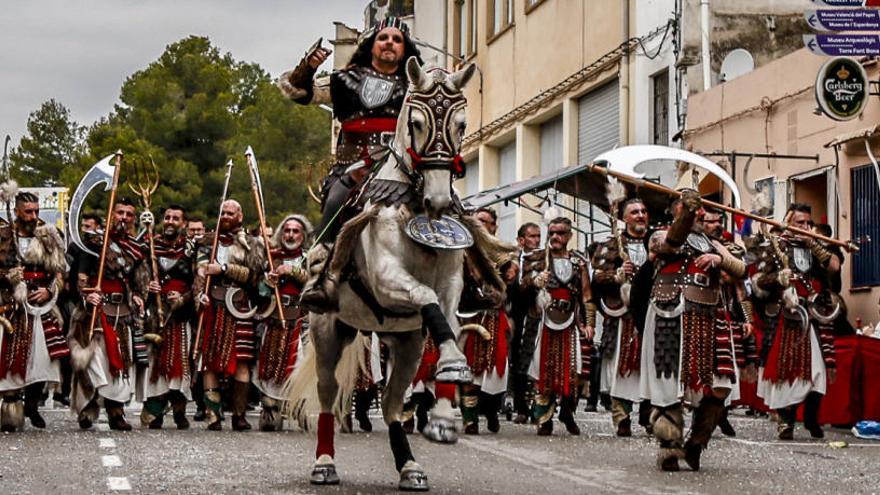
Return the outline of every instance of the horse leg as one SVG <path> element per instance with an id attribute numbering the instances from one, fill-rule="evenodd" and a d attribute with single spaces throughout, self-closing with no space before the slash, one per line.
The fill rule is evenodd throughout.
<path id="1" fill-rule="evenodd" d="M 405 432 L 401 422 L 404 398 L 406 391 L 416 374 L 419 364 L 424 342 L 421 332 L 407 332 L 389 336 L 391 354 L 392 370 L 383 394 L 382 405 L 383 417 L 389 429 L 389 439 L 397 470 L 400 474 L 399 489 L 406 491 L 428 491 L 427 477 L 420 465 L 415 461 Z"/>
<path id="2" fill-rule="evenodd" d="M 453 325 L 457 326 L 454 313 L 463 285 L 461 271 L 462 257 L 461 253 L 437 259 L 443 265 L 434 269 L 441 279 L 437 285 L 445 287 L 440 292 L 416 279 L 400 261 L 401 253 L 407 252 L 410 242 L 402 233 L 398 221 L 398 211 L 384 207 L 377 219 L 366 231 L 369 239 L 358 263 L 368 263 L 366 273 L 369 284 L 380 305 L 387 308 L 419 310 L 424 325 L 439 351 L 436 379 L 453 383 L 471 383 L 473 378 L 465 357 L 457 347 Z M 449 304 L 452 299 L 446 292 L 454 292 L 455 304 Z M 442 292 L 444 308 L 438 296 Z"/>
<path id="3" fill-rule="evenodd" d="M 316 459 L 311 475 L 310 482 L 317 485 L 332 485 L 339 484 L 340 480 L 336 471 L 334 441 L 335 418 L 331 411 L 336 398 L 339 386 L 336 380 L 335 372 L 341 356 L 343 348 L 353 340 L 354 334 L 350 328 L 330 317 L 312 314 L 311 335 L 315 351 L 318 395 L 321 408 L 318 420 Z"/>

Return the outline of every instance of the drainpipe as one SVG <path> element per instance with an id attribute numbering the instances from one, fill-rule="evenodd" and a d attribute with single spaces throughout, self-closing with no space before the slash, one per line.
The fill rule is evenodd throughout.
<path id="1" fill-rule="evenodd" d="M 620 145 L 626 145 L 630 144 L 629 122 L 630 98 L 630 69 L 631 57 L 630 50 L 626 50 L 623 55 L 620 66 L 620 103 L 619 101 L 620 115 L 619 120 L 620 130 L 619 135 Z M 630 0 L 624 0 L 623 25 L 623 37 L 624 43 L 628 43 L 630 36 Z"/>
<path id="2" fill-rule="evenodd" d="M 711 89 L 711 59 L 709 39 L 709 26 L 710 0 L 700 0 L 701 18 L 701 58 L 702 62 L 704 91 Z"/>

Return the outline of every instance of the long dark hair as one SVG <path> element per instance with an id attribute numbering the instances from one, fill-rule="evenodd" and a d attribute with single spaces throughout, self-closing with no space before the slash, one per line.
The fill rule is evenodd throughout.
<path id="1" fill-rule="evenodd" d="M 366 38 L 361 42 L 349 62 L 347 67 L 350 68 L 355 66 L 368 67 L 372 67 L 372 49 L 379 31 L 377 28 Z M 404 52 L 403 57 L 398 65 L 397 74 L 405 77 L 406 61 L 415 56 L 420 65 L 424 65 L 418 48 L 407 33 L 404 33 Z"/>

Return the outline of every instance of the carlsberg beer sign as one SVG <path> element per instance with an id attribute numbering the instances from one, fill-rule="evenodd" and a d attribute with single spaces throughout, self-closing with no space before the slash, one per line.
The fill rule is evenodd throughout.
<path id="1" fill-rule="evenodd" d="M 827 116 L 835 120 L 842 121 L 850 120 L 860 115 L 868 98 L 868 79 L 866 71 L 858 61 L 848 57 L 836 57 L 827 61 L 818 72 L 815 88 L 816 98 L 820 108 Z"/>

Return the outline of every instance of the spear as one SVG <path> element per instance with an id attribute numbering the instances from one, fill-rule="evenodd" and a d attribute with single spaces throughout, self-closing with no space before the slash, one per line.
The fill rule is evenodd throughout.
<path id="1" fill-rule="evenodd" d="M 215 263 L 216 259 L 220 234 L 219 230 L 220 216 L 222 213 L 222 204 L 226 201 L 233 165 L 231 158 L 227 163 L 219 211 L 218 214 L 209 260 L 209 264 Z M 193 362 L 197 362 L 200 355 L 201 339 L 204 321 L 205 312 L 207 308 L 203 307 L 200 313 L 196 329 L 196 336 L 194 341 L 192 354 Z M 202 295 L 207 297 L 210 290 L 211 276 L 206 274 Z"/>

